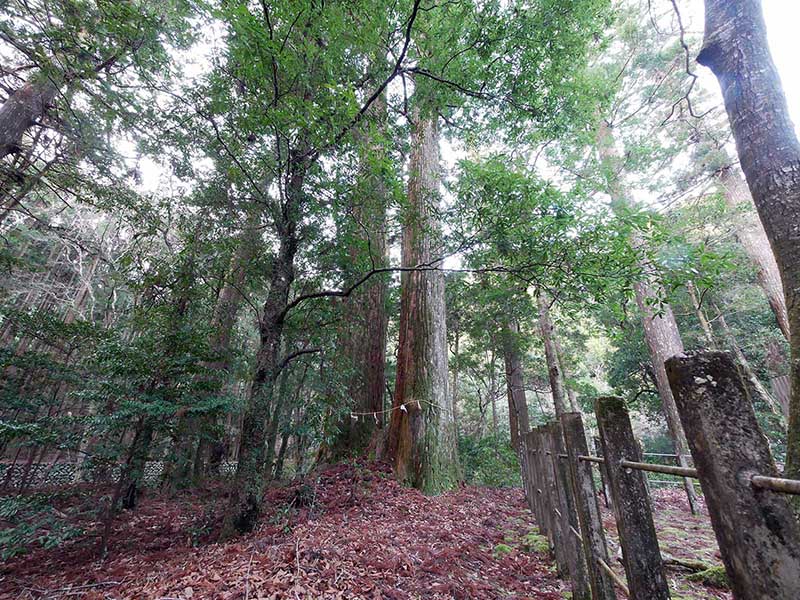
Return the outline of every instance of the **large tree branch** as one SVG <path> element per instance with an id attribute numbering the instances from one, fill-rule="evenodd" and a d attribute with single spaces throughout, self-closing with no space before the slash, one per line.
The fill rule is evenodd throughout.
<path id="1" fill-rule="evenodd" d="M 280 372 L 294 359 L 304 355 L 317 353 L 321 352 L 321 348 L 306 348 L 291 353 L 282 359 L 277 368 L 276 372 Z"/>

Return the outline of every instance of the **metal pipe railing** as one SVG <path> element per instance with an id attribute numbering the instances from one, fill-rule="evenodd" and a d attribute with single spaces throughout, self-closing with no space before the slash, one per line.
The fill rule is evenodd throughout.
<path id="1" fill-rule="evenodd" d="M 777 492 L 789 494 L 800 494 L 800 480 L 788 479 L 756 475 L 751 478 L 751 485 L 758 488 L 771 490 Z"/>
<path id="2" fill-rule="evenodd" d="M 623 468 L 627 468 L 650 472 L 668 474 L 693 478 L 698 478 L 698 471 L 694 468 L 673 466 L 667 465 L 662 465 L 623 460 L 619 463 Z"/>
<path id="3" fill-rule="evenodd" d="M 628 587 L 625 581 L 618 575 L 613 570 L 603 559 L 597 558 L 596 560 L 601 567 L 609 576 L 615 583 L 618 586 L 622 589 L 626 596 L 630 597 L 630 592 Z"/>

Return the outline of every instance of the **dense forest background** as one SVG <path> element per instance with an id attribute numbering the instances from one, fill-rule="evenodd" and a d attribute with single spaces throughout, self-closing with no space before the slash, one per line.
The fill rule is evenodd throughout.
<path id="1" fill-rule="evenodd" d="M 722 99 L 694 61 L 703 41 L 697 2 L 578 0 L 493 1 L 345 0 L 193 1 L 11 0 L 0 5 L 0 488 L 1 544 L 5 557 L 83 534 L 57 506 L 60 493 L 94 497 L 102 548 L 119 511 L 135 508 L 143 488 L 156 486 L 172 494 L 222 479 L 230 491 L 219 509 L 221 538 L 251 530 L 262 512 L 264 491 L 274 482 L 365 455 L 389 461 L 399 481 L 432 494 L 468 482 L 494 486 L 518 485 L 519 435 L 565 411 L 583 411 L 591 426 L 593 398 L 614 392 L 626 399 L 647 452 L 688 454 L 662 361 L 683 349 L 714 348 L 733 351 L 770 400 L 754 408 L 780 463 L 786 458 L 791 393 L 790 320 L 778 266 L 741 170 Z"/>

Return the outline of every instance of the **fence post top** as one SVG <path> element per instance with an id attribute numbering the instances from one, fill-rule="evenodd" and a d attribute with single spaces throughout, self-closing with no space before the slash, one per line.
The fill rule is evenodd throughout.
<path id="1" fill-rule="evenodd" d="M 595 401 L 595 409 L 598 413 L 627 412 L 627 407 L 623 398 L 616 396 L 604 396 L 602 397 L 598 397 Z"/>
<path id="2" fill-rule="evenodd" d="M 710 365 L 714 363 L 721 363 L 727 365 L 736 364 L 731 352 L 719 350 L 698 350 L 680 353 L 672 356 L 666 359 L 665 364 L 667 371 L 678 367 L 684 365 L 698 366 L 703 365 Z"/>

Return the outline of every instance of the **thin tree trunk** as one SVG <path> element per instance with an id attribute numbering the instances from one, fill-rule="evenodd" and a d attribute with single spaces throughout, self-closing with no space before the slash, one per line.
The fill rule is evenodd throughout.
<path id="1" fill-rule="evenodd" d="M 548 369 L 548 376 L 553 399 L 554 410 L 557 419 L 563 414 L 567 412 L 564 386 L 556 349 L 553 339 L 553 327 L 549 312 L 549 304 L 547 299 L 542 292 L 537 298 L 539 313 L 539 324 L 545 351 L 545 356 Z"/>
<path id="2" fill-rule="evenodd" d="M 643 280 L 634 285 L 635 298 L 641 314 L 645 340 L 649 350 L 655 379 L 670 434 L 681 466 L 688 466 L 688 446 L 675 401 L 666 375 L 665 360 L 684 351 L 683 343 L 671 307 L 667 304 L 661 304 L 658 314 L 654 310 L 654 306 L 659 306 L 659 298 L 664 294 L 658 294 L 649 279 L 648 271 L 652 270 L 652 266 L 642 259 Z M 611 207 L 616 212 L 623 211 L 630 207 L 631 201 L 619 175 L 621 169 L 619 156 L 615 147 L 614 136 L 607 122 L 602 121 L 597 133 L 598 149 L 602 164 L 607 172 L 607 182 L 612 200 Z M 692 513 L 695 513 L 696 495 L 693 483 L 690 479 L 684 478 L 684 485 Z M 645 245 L 641 239 L 635 237 L 631 241 L 634 247 L 641 249 Z"/>
<path id="3" fill-rule="evenodd" d="M 276 461 L 273 477 L 276 481 L 282 478 L 284 469 L 285 459 L 289 436 L 289 432 L 287 428 L 281 435 L 281 439 L 280 446 Z"/>
<path id="4" fill-rule="evenodd" d="M 788 109 L 777 70 L 771 58 L 760 0 L 705 0 L 705 42 L 697 60 L 712 70 L 718 79 L 737 148 L 739 161 L 781 274 L 789 319 L 792 390 L 787 440 L 786 477 L 800 478 L 800 147 Z M 796 506 L 800 513 L 800 502 Z"/>
<path id="5" fill-rule="evenodd" d="M 393 458 L 395 472 L 399 481 L 429 493 L 436 493 L 455 485 L 460 475 L 451 398 L 448 393 L 448 355 L 445 316 L 445 285 L 443 273 L 438 270 L 404 271 L 401 281 L 401 309 L 395 397 L 393 403 L 388 440 L 388 455 Z M 439 266 L 440 234 L 436 216 L 439 204 L 441 177 L 440 171 L 438 122 L 435 115 L 422 117 L 418 108 L 414 113 L 408 188 L 408 208 L 404 219 L 402 265 L 407 268 L 418 266 Z"/>
<path id="6" fill-rule="evenodd" d="M 639 282 L 634 285 L 636 300 L 641 313 L 645 339 L 650 353 L 656 384 L 679 462 L 681 466 L 688 466 L 687 458 L 689 454 L 688 446 L 672 392 L 667 377 L 665 366 L 666 359 L 684 352 L 684 347 L 671 306 L 661 305 L 659 314 L 653 310 L 659 298 L 649 285 L 643 282 Z M 696 496 L 693 483 L 685 477 L 684 485 L 692 514 L 695 514 Z"/>
<path id="7" fill-rule="evenodd" d="M 694 310 L 699 322 L 709 349 L 716 349 L 716 344 L 712 328 L 706 316 L 698 297 L 696 289 L 693 282 L 689 281 L 687 284 L 687 288 Z"/>
<path id="8" fill-rule="evenodd" d="M 455 362 L 453 366 L 453 379 L 451 395 L 452 395 L 452 403 L 454 427 L 457 436 L 458 438 L 459 426 L 459 414 L 458 410 L 459 392 L 459 374 L 460 328 L 457 322 L 454 334 L 454 354 Z"/>
<path id="9" fill-rule="evenodd" d="M 782 411 L 772 394 L 769 393 L 755 374 L 741 348 L 732 331 L 728 325 L 724 316 L 720 309 L 716 308 L 719 323 L 744 372 L 746 378 L 750 380 L 760 396 L 767 400 L 770 409 L 774 414 L 787 416 L 788 410 L 788 406 L 784 406 Z"/>
<path id="10" fill-rule="evenodd" d="M 496 352 L 493 345 L 491 352 L 490 365 L 489 395 L 491 400 L 492 416 L 492 434 L 496 439 L 498 432 L 497 395 L 496 370 Z"/>
<path id="11" fill-rule="evenodd" d="M 217 359 L 213 362 L 206 365 L 209 369 L 213 369 L 221 376 L 227 373 L 230 367 L 231 337 L 243 299 L 242 291 L 246 281 L 247 267 L 256 254 L 259 235 L 258 222 L 256 211 L 252 211 L 239 238 L 236 250 L 231 258 L 229 268 L 215 305 L 211 325 L 210 349 Z M 194 416 L 186 418 L 191 420 L 188 437 L 178 451 L 187 454 L 194 442 L 194 438 L 199 436 L 196 455 L 192 469 L 194 478 L 199 478 L 206 471 L 205 466 L 208 456 L 214 448 L 222 444 L 222 439 L 212 439 L 205 430 L 212 422 L 211 418 Z M 186 479 L 190 473 L 186 471 L 176 474 L 178 482 Z M 183 464 L 188 466 L 189 460 L 183 459 Z"/>
<path id="12" fill-rule="evenodd" d="M 302 143 L 290 156 L 287 188 L 283 207 L 275 210 L 276 218 L 275 224 L 279 240 L 278 249 L 273 261 L 269 290 L 260 321 L 260 344 L 256 357 L 255 370 L 245 407 L 239 443 L 238 460 L 229 507 L 221 533 L 222 540 L 231 537 L 235 532 L 244 533 L 251 531 L 256 524 L 261 511 L 261 504 L 266 479 L 264 473 L 266 426 L 272 404 L 275 384 L 280 371 L 279 358 L 290 291 L 295 277 L 294 263 L 298 247 L 296 230 L 308 162 L 303 157 Z"/>
<path id="13" fill-rule="evenodd" d="M 503 347 L 505 367 L 511 436 L 511 445 L 518 455 L 521 449 L 520 444 L 521 439 L 530 429 L 528 411 L 525 391 L 524 376 L 521 355 L 518 344 L 519 328 L 515 320 L 511 319 L 508 324 L 506 333 L 503 337 Z"/>
<path id="14" fill-rule="evenodd" d="M 571 379 L 571 374 L 565 363 L 564 357 L 565 355 L 560 340 L 560 335 L 553 326 L 552 334 L 553 342 L 555 347 L 558 364 L 560 365 L 566 393 L 571 412 L 581 412 L 577 402 L 576 394 L 569 384 L 569 380 Z"/>

